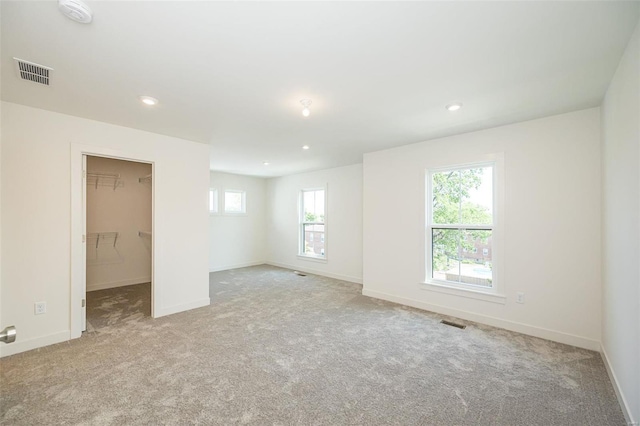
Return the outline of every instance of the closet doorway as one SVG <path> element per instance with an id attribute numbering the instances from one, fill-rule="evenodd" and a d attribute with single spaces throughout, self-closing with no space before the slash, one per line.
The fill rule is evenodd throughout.
<path id="1" fill-rule="evenodd" d="M 83 185 L 85 242 L 84 247 L 85 257 L 86 303 L 83 307 L 82 331 L 105 331 L 109 328 L 134 324 L 152 316 L 153 224 L 153 164 L 91 155 L 83 155 Z"/>

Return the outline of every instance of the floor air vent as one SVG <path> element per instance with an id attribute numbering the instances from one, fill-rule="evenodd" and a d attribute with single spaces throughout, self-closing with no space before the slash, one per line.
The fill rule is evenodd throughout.
<path id="1" fill-rule="evenodd" d="M 301 276 L 305 276 L 307 275 L 299 271 L 294 271 L 294 274 Z"/>
<path id="2" fill-rule="evenodd" d="M 455 327 L 461 329 L 465 329 L 466 327 L 466 325 L 464 325 L 445 320 L 441 320 L 441 323 L 450 326 Z"/>
<path id="3" fill-rule="evenodd" d="M 50 76 L 53 69 L 48 67 L 30 62 L 14 57 L 14 60 L 17 74 L 20 79 L 29 81 L 48 86 L 50 85 Z"/>

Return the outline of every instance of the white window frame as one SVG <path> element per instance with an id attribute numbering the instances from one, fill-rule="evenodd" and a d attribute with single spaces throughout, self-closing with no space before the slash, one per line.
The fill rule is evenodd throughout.
<path id="1" fill-rule="evenodd" d="M 209 211 L 210 215 L 217 215 L 219 212 L 219 194 L 217 188 L 211 188 L 213 187 L 209 188 Z M 212 202 L 213 200 L 213 204 L 212 206 Z"/>
<path id="2" fill-rule="evenodd" d="M 302 188 L 299 193 L 298 211 L 299 223 L 298 229 L 299 237 L 298 258 L 305 260 L 327 263 L 328 243 L 328 189 L 326 185 L 323 187 Z M 324 222 L 317 222 L 313 224 L 324 224 L 324 255 L 315 255 L 304 253 L 304 245 L 305 237 L 304 224 L 310 224 L 310 222 L 304 222 L 304 193 L 307 192 L 320 191 L 320 190 L 324 191 Z"/>
<path id="3" fill-rule="evenodd" d="M 246 215 L 246 191 L 242 190 L 232 189 L 225 189 L 223 193 L 223 211 L 225 215 Z M 241 211 L 238 212 L 234 211 L 228 211 L 226 204 L 226 193 L 238 193 L 242 195 L 241 202 Z"/>
<path id="4" fill-rule="evenodd" d="M 504 206 L 503 202 L 504 186 L 503 172 L 504 168 L 503 154 L 495 154 L 484 157 L 481 161 L 450 165 L 440 165 L 428 168 L 425 174 L 425 242 L 424 251 L 425 277 L 421 287 L 426 290 L 458 296 L 477 299 L 502 304 L 506 304 L 505 283 L 503 282 L 502 231 L 504 220 Z M 493 224 L 488 226 L 483 225 L 473 226 L 461 224 L 445 225 L 432 223 L 433 196 L 432 191 L 432 175 L 439 172 L 459 170 L 492 166 L 493 174 Z M 492 287 L 488 288 L 471 284 L 447 281 L 432 278 L 432 246 L 431 241 L 433 228 L 444 228 L 442 227 L 456 229 L 481 229 L 492 228 Z"/>

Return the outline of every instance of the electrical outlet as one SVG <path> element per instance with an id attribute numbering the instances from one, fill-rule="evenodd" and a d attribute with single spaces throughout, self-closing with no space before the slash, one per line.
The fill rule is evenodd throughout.
<path id="1" fill-rule="evenodd" d="M 36 302 L 34 305 L 35 311 L 35 315 L 45 314 L 46 312 L 46 302 Z"/>
<path id="2" fill-rule="evenodd" d="M 524 293 L 522 292 L 518 292 L 517 294 L 516 301 L 517 303 L 524 304 Z"/>

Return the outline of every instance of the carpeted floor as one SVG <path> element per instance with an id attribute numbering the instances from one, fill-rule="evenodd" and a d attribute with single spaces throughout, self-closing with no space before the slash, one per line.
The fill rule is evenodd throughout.
<path id="1" fill-rule="evenodd" d="M 94 330 L 80 339 L 1 359 L 0 423 L 10 425 L 61 424 L 113 425 L 140 424 L 379 425 L 622 425 L 626 424 L 598 353 L 472 323 L 464 330 L 440 324 L 441 316 L 361 296 L 361 286 L 318 276 L 300 277 L 287 270 L 268 266 L 260 266 L 211 274 L 211 306 L 154 320 L 144 316 L 99 314 L 108 321 L 94 322 Z"/>
<path id="2" fill-rule="evenodd" d="M 92 332 L 100 330 L 104 330 L 110 327 L 117 326 L 125 322 L 132 323 L 143 320 L 151 315 L 151 283 L 146 283 L 89 292 L 87 294 L 87 332 Z"/>

